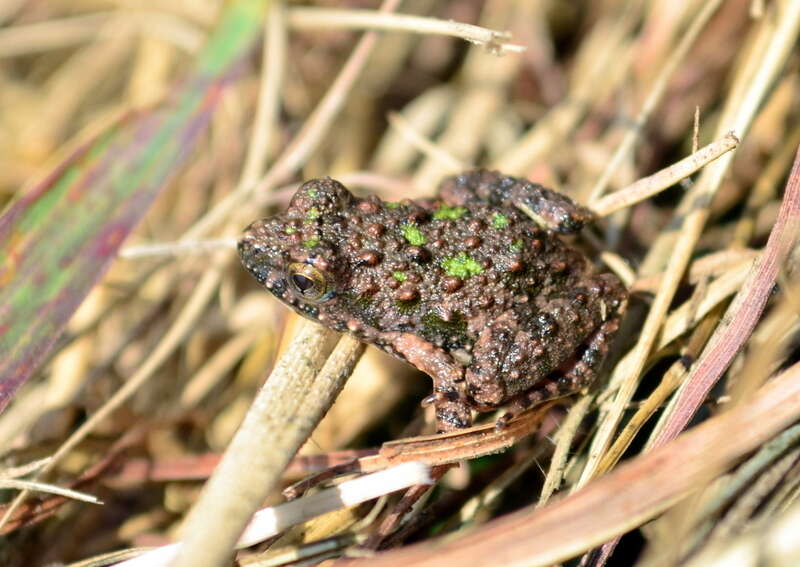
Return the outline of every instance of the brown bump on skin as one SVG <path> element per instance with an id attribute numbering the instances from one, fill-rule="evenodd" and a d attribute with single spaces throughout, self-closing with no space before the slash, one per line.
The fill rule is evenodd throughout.
<path id="1" fill-rule="evenodd" d="M 362 237 L 358 234 L 352 234 L 347 240 L 347 245 L 352 249 L 358 249 L 362 247 Z"/>
<path id="2" fill-rule="evenodd" d="M 558 331 L 558 326 L 554 321 L 546 321 L 540 322 L 539 326 L 539 330 L 542 335 L 546 336 L 550 336 L 555 335 Z"/>
<path id="3" fill-rule="evenodd" d="M 463 286 L 463 279 L 453 276 L 448 276 L 442 279 L 442 288 L 445 292 L 449 293 L 453 293 L 459 289 Z"/>
<path id="4" fill-rule="evenodd" d="M 430 216 L 428 212 L 424 211 L 414 211 L 407 216 L 407 222 L 413 224 L 419 224 L 423 223 L 428 220 L 429 220 Z"/>
<path id="5" fill-rule="evenodd" d="M 419 263 L 428 262 L 431 258 L 431 254 L 425 249 L 419 246 L 410 246 L 405 249 L 405 253 L 408 258 L 413 261 Z"/>
<path id="6" fill-rule="evenodd" d="M 485 223 L 479 219 L 470 219 L 467 225 L 470 231 L 478 233 L 483 231 L 486 227 Z"/>
<path id="7" fill-rule="evenodd" d="M 439 249 L 444 247 L 446 244 L 444 240 L 440 239 L 435 239 L 430 245 L 434 248 Z"/>
<path id="8" fill-rule="evenodd" d="M 348 329 L 352 332 L 358 332 L 363 329 L 363 324 L 356 320 L 349 320 L 346 324 Z"/>
<path id="9" fill-rule="evenodd" d="M 401 282 L 395 279 L 390 274 L 384 277 L 387 281 L 386 286 L 391 289 L 396 289 L 400 287 L 401 283 Z"/>
<path id="10" fill-rule="evenodd" d="M 515 260 L 509 264 L 507 270 L 512 273 L 516 273 L 521 272 L 524 268 L 524 263 L 520 260 Z"/>
<path id="11" fill-rule="evenodd" d="M 299 244 L 303 239 L 302 235 L 298 233 L 294 233 L 290 235 L 286 235 L 287 240 L 292 244 L 295 245 Z"/>
<path id="12" fill-rule="evenodd" d="M 380 287 L 372 281 L 366 281 L 358 285 L 355 289 L 356 293 L 362 296 L 369 296 L 373 295 L 379 291 Z"/>
<path id="13" fill-rule="evenodd" d="M 579 304 L 581 305 L 585 305 L 588 301 L 588 297 L 583 293 L 577 293 L 574 297 L 574 301 Z"/>
<path id="14" fill-rule="evenodd" d="M 379 206 L 375 203 L 371 201 L 365 200 L 358 203 L 358 208 L 362 213 L 369 214 L 376 214 L 379 210 Z"/>
<path id="15" fill-rule="evenodd" d="M 484 270 L 488 270 L 493 266 L 493 262 L 491 258 L 484 258 L 480 263 Z M 485 274 L 481 276 L 482 281 L 485 282 L 487 281 L 487 277 Z"/>
<path id="16" fill-rule="evenodd" d="M 419 283 L 422 281 L 422 277 L 418 274 L 413 272 L 407 274 L 407 281 L 413 283 Z"/>
<path id="17" fill-rule="evenodd" d="M 478 247 L 481 245 L 482 241 L 479 237 L 475 236 L 474 236 L 467 238 L 465 241 L 465 246 L 470 249 L 473 249 Z"/>
<path id="18" fill-rule="evenodd" d="M 374 266 L 378 264 L 381 260 L 381 256 L 379 253 L 372 250 L 367 250 L 360 252 L 357 256 L 357 262 L 361 265 Z"/>
<path id="19" fill-rule="evenodd" d="M 396 299 L 403 301 L 412 301 L 418 299 L 420 295 L 417 287 L 412 284 L 405 283 L 397 291 L 395 295 Z"/>
<path id="20" fill-rule="evenodd" d="M 529 245 L 531 250 L 536 253 L 538 253 L 542 251 L 543 247 L 543 243 L 541 240 L 537 239 L 532 239 L 534 240 L 531 240 Z"/>
<path id="21" fill-rule="evenodd" d="M 372 223 L 366 227 L 366 231 L 369 236 L 376 238 L 378 238 L 383 235 L 385 230 L 382 225 L 376 223 Z"/>
<path id="22" fill-rule="evenodd" d="M 483 296 L 478 299 L 477 303 L 478 307 L 484 309 L 490 307 L 494 304 L 494 299 L 490 296 Z"/>
<path id="23" fill-rule="evenodd" d="M 551 267 L 552 271 L 556 273 L 560 273 L 566 270 L 567 266 L 568 265 L 564 262 L 562 261 L 558 261 L 553 263 Z"/>

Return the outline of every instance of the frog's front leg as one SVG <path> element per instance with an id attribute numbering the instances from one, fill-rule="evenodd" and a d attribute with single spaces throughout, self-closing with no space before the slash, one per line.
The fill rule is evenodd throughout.
<path id="1" fill-rule="evenodd" d="M 433 393 L 425 399 L 424 403 L 434 405 L 436 409 L 437 432 L 447 432 L 472 426 L 471 409 L 463 392 L 464 370 L 451 356 L 433 344 L 412 333 L 389 332 L 381 334 L 381 341 L 391 346 L 391 349 L 417 368 L 432 377 L 433 383 Z"/>
<path id="2" fill-rule="evenodd" d="M 439 191 L 440 196 L 449 206 L 461 206 L 473 203 L 483 202 L 500 207 L 516 207 L 541 225 L 561 233 L 574 233 L 580 231 L 585 224 L 593 221 L 595 217 L 592 211 L 576 203 L 566 196 L 525 179 L 504 175 L 498 172 L 481 169 L 470 171 L 445 179 L 440 186 Z"/>

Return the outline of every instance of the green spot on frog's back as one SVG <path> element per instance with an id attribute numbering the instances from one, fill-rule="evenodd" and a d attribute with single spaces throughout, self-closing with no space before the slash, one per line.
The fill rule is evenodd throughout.
<path id="1" fill-rule="evenodd" d="M 307 193 L 308 196 L 312 198 L 317 198 L 318 196 L 318 191 L 315 189 L 309 189 Z"/>
<path id="2" fill-rule="evenodd" d="M 309 209 L 306 215 L 307 219 L 311 220 L 315 220 L 319 218 L 321 214 L 319 210 L 315 207 Z"/>
<path id="3" fill-rule="evenodd" d="M 425 237 L 416 225 L 410 224 L 405 224 L 401 226 L 401 229 L 404 237 L 411 245 L 418 246 L 424 245 L 427 241 Z"/>
<path id="4" fill-rule="evenodd" d="M 404 272 L 400 271 L 395 271 L 392 273 L 392 277 L 396 280 L 400 282 L 404 282 L 407 280 L 407 276 Z"/>
<path id="5" fill-rule="evenodd" d="M 312 248 L 318 244 L 320 240 L 320 238 L 315 236 L 315 237 L 310 238 L 302 242 L 302 246 L 307 249 L 311 249 Z"/>
<path id="6" fill-rule="evenodd" d="M 442 203 L 433 215 L 434 219 L 439 220 L 456 220 L 462 217 L 467 212 L 466 208 L 461 206 L 451 207 L 443 203 Z"/>
<path id="7" fill-rule="evenodd" d="M 398 209 L 401 205 L 401 203 L 397 202 L 385 202 L 385 204 L 386 208 L 394 210 L 394 209 Z"/>
<path id="8" fill-rule="evenodd" d="M 524 247 L 524 243 L 522 239 L 517 239 L 512 243 L 511 247 L 516 250 L 520 250 Z"/>
<path id="9" fill-rule="evenodd" d="M 483 272 L 483 267 L 473 258 L 463 252 L 455 256 L 446 258 L 442 262 L 442 267 L 449 276 L 464 278 L 479 274 Z"/>
<path id="10" fill-rule="evenodd" d="M 501 229 L 506 227 L 511 223 L 508 217 L 500 213 L 494 213 L 491 220 L 492 226 L 497 229 Z"/>
<path id="11" fill-rule="evenodd" d="M 297 228 L 294 226 L 287 226 L 284 231 L 286 235 L 291 235 L 297 232 Z"/>

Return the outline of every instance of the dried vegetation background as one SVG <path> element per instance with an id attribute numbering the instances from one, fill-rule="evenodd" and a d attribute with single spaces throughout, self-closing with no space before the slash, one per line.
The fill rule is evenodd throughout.
<path id="1" fill-rule="evenodd" d="M 375 1 L 271 2 L 247 57 L 236 64 L 204 131 L 119 251 L 118 257 L 71 318 L 67 329 L 0 417 L 4 491 L 2 565 L 108 564 L 101 553 L 172 542 L 193 506 L 182 537 L 202 554 L 182 556 L 180 565 L 219 565 L 254 508 L 283 501 L 281 488 L 334 466 L 351 477 L 415 459 L 434 465 L 461 461 L 405 515 L 400 493 L 329 513 L 240 552 L 237 560 L 248 565 L 308 564 L 349 555 L 362 565 L 546 565 L 560 563 L 590 565 L 734 565 L 797 565 L 800 559 L 800 368 L 796 365 L 799 298 L 795 257 L 800 179 L 790 171 L 800 139 L 800 81 L 797 51 L 800 9 L 794 0 L 613 0 L 577 2 L 553 0 L 410 0 L 384 3 L 385 10 L 437 19 L 438 23 L 377 18 Z M 431 439 L 431 414 L 419 407 L 430 381 L 398 361 L 358 345 L 295 319 L 241 269 L 230 243 L 248 222 L 281 209 L 299 180 L 331 174 L 356 190 L 395 200 L 431 195 L 444 175 L 481 165 L 530 178 L 594 207 L 603 217 L 579 239 L 598 264 L 616 272 L 633 289 L 627 315 L 600 381 L 588 392 L 537 410 L 495 433 L 491 414 L 476 431 Z M 138 120 L 164 107 L 222 18 L 240 2 L 190 0 L 180 3 L 10 0 L 0 6 L 0 203 L 10 203 L 34 180 L 48 173 L 77 146 L 120 120 Z M 735 135 L 704 169 L 651 176 L 732 131 Z M 600 200 L 641 180 L 660 194 L 616 207 Z M 100 498 L 102 506 L 48 491 L 66 487 Z M 233 443 L 232 439 L 269 372 L 269 386 Z M 233 456 L 221 465 L 203 500 L 199 493 L 230 443 Z M 316 424 L 354 363 L 355 369 L 326 417 Z M 370 9 L 358 17 L 318 9 Z M 447 20 L 481 27 L 453 30 Z M 371 26 L 399 29 L 365 34 Z M 673 440 L 691 421 L 692 431 Z"/>

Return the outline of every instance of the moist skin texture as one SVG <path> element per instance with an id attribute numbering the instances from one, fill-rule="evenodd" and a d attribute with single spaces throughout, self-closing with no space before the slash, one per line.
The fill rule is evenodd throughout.
<path id="1" fill-rule="evenodd" d="M 628 292 L 612 273 L 596 273 L 583 253 L 562 241 L 557 235 L 576 232 L 593 219 L 592 213 L 564 196 L 523 179 L 479 169 L 444 180 L 435 199 L 384 202 L 374 196 L 359 199 L 333 178 L 314 179 L 302 185 L 283 214 L 251 223 L 237 245 L 243 264 L 271 293 L 299 313 L 337 331 L 349 333 L 409 362 L 433 378 L 433 392 L 424 402 L 435 404 L 439 431 L 450 431 L 472 425 L 472 410 L 489 411 L 506 405 L 510 410 L 498 422 L 498 428 L 525 409 L 544 400 L 573 393 L 592 382 L 606 353 L 608 342 L 616 330 Z"/>

